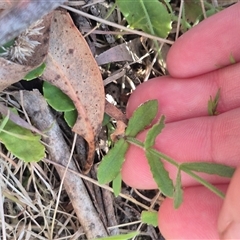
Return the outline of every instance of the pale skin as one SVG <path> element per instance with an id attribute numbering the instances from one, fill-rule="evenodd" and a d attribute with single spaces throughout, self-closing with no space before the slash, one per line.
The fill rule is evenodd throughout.
<path id="1" fill-rule="evenodd" d="M 150 99 L 159 99 L 159 116 L 163 113 L 166 117 L 166 127 L 156 140 L 155 148 L 180 162 L 201 161 L 216 162 L 236 167 L 240 166 L 240 27 L 240 2 L 204 21 L 178 39 L 169 52 L 167 60 L 168 69 L 170 76 L 151 80 L 139 86 L 130 99 L 127 108 L 127 116 L 130 117 L 133 111 L 142 103 Z M 240 167 L 236 171 L 231 181 L 215 176 L 205 178 L 226 193 L 226 197 L 224 201 L 186 175 L 182 177 L 184 187 L 184 202 L 178 210 L 173 209 L 172 199 L 165 199 L 159 211 L 159 227 L 165 239 L 240 239 Z M 152 189 L 156 188 L 142 149 L 132 146 L 127 153 L 126 158 L 122 171 L 123 179 L 127 184 L 140 189 Z M 207 102 L 210 96 L 214 97 L 220 87 L 220 97 L 218 105 L 219 116 L 209 116 L 207 110 Z M 175 168 L 166 164 L 172 178 L 177 177 Z M 144 139 L 146 132 L 142 132 L 137 138 Z M 236 64 L 231 64 L 230 55 L 235 59 Z"/>

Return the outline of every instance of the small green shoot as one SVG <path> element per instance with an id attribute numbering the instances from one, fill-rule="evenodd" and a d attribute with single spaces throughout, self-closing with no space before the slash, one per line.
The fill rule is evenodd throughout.
<path id="1" fill-rule="evenodd" d="M 43 159 L 45 155 L 45 149 L 43 145 L 40 143 L 41 136 L 33 134 L 30 130 L 21 127 L 17 125 L 10 120 L 9 120 L 7 116 L 1 120 L 0 121 L 1 124 L 0 129 L 0 140 L 5 146 L 12 154 L 25 162 L 35 162 L 39 161 Z"/>
<path id="2" fill-rule="evenodd" d="M 231 52 L 229 59 L 231 64 L 235 64 L 236 62 L 236 61 L 232 53 Z"/>
<path id="3" fill-rule="evenodd" d="M 125 234 L 118 235 L 106 237 L 94 239 L 95 240 L 128 240 L 133 238 L 137 236 L 138 234 L 139 236 L 139 232 L 135 231 L 136 232 L 132 232 Z"/>
<path id="4" fill-rule="evenodd" d="M 215 97 L 214 98 L 213 100 L 211 95 L 210 98 L 208 102 L 208 114 L 211 116 L 217 115 L 218 114 L 217 109 L 218 104 L 220 95 L 220 89 L 218 89 L 218 90 Z"/>
<path id="5" fill-rule="evenodd" d="M 158 225 L 158 216 L 157 212 L 146 211 L 142 211 L 141 214 L 141 219 L 142 223 L 147 223 L 145 224 L 151 225 L 155 227 L 159 226 Z"/>
<path id="6" fill-rule="evenodd" d="M 41 65 L 28 73 L 23 79 L 29 81 L 34 79 L 42 75 L 46 67 L 46 65 L 47 64 L 43 63 Z"/>
<path id="7" fill-rule="evenodd" d="M 119 191 L 119 179 L 115 180 L 120 175 L 123 162 L 124 162 L 124 157 L 130 144 L 132 144 L 143 149 L 144 151 L 154 179 L 158 187 L 163 194 L 174 199 L 174 205 L 176 208 L 180 206 L 183 200 L 183 193 L 181 179 L 181 174 L 182 172 L 186 173 L 192 177 L 197 181 L 219 196 L 223 198 L 224 194 L 217 188 L 195 173 L 196 172 L 203 172 L 208 174 L 212 174 L 230 178 L 233 174 L 235 169 L 231 167 L 222 164 L 203 162 L 195 162 L 179 164 L 177 161 L 154 149 L 155 139 L 161 132 L 164 127 L 164 116 L 162 116 L 158 122 L 152 126 L 150 125 L 156 116 L 158 111 L 158 104 L 156 100 L 151 100 L 146 102 L 137 108 L 129 120 L 129 124 L 125 131 L 125 135 L 121 138 L 103 159 L 99 166 L 97 175 L 99 183 L 103 184 L 108 183 L 113 180 L 117 182 L 117 186 L 114 191 L 118 193 Z M 173 182 L 164 166 L 164 162 L 167 162 L 177 168 L 177 175 L 174 186 Z M 150 127 L 144 142 L 139 141 L 136 136 L 139 132 L 144 130 L 147 126 Z M 214 99 L 215 109 L 219 98 L 219 91 Z"/>

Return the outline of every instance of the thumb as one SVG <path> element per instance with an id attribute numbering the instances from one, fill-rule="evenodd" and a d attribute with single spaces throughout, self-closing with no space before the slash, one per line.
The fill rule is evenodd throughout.
<path id="1" fill-rule="evenodd" d="M 218 222 L 218 226 L 220 237 L 220 239 L 240 239 L 240 187 L 239 189 L 240 181 L 240 167 L 238 167 L 235 172 L 232 178 L 226 194 L 222 208 L 219 215 Z"/>

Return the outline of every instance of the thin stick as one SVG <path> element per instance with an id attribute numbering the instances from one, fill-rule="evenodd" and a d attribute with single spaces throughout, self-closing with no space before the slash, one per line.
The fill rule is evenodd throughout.
<path id="1" fill-rule="evenodd" d="M 110 21 L 99 18 L 92 15 L 79 10 L 73 8 L 68 6 L 62 5 L 61 6 L 61 7 L 73 12 L 74 12 L 83 16 L 84 17 L 94 20 L 98 22 L 100 22 L 107 25 L 120 29 L 124 31 L 131 32 L 131 33 L 146 37 L 155 40 L 157 40 L 164 43 L 171 44 L 171 45 L 175 42 L 165 39 L 149 34 L 148 34 L 144 32 L 139 31 L 128 28 L 115 23 L 111 22 Z"/>
<path id="2" fill-rule="evenodd" d="M 181 21 L 183 11 L 184 1 L 185 0 L 181 0 L 180 6 L 178 19 L 176 33 L 175 39 L 176 41 L 179 36 L 179 32 Z"/>

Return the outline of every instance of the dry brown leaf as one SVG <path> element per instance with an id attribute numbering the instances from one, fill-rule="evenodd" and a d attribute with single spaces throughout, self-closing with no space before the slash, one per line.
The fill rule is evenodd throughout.
<path id="1" fill-rule="evenodd" d="M 41 43 L 34 49 L 34 54 L 30 57 L 27 58 L 27 62 L 26 62 L 22 65 L 13 62 L 0 57 L 0 91 L 1 91 L 12 84 L 24 78 L 27 73 L 37 67 L 43 63 L 46 57 L 48 48 L 49 36 L 50 27 L 51 19 L 51 13 L 44 18 L 42 23 L 40 24 L 44 26 L 44 29 L 41 31 L 42 35 L 38 36 L 37 41 Z M 33 39 L 31 40 L 35 40 L 37 39 Z"/>
<path id="2" fill-rule="evenodd" d="M 105 100 L 103 83 L 101 75 L 97 65 L 85 40 L 75 26 L 68 12 L 56 10 L 54 14 L 52 21 L 48 55 L 46 63 L 47 67 L 42 76 L 44 80 L 48 81 L 59 88 L 71 98 L 78 112 L 78 118 L 72 130 L 83 137 L 88 143 L 88 157 L 84 168 L 84 172 L 88 172 L 91 166 L 95 152 L 95 138 L 98 134 L 101 127 L 104 111 L 104 106 Z"/>
<path id="3" fill-rule="evenodd" d="M 133 61 L 138 61 L 141 55 L 139 51 L 141 44 L 140 38 L 136 38 L 136 39 L 121 44 L 113 47 L 106 51 L 102 53 L 98 56 L 96 58 L 98 65 L 101 65 L 113 62 L 126 61 L 132 62 Z"/>

